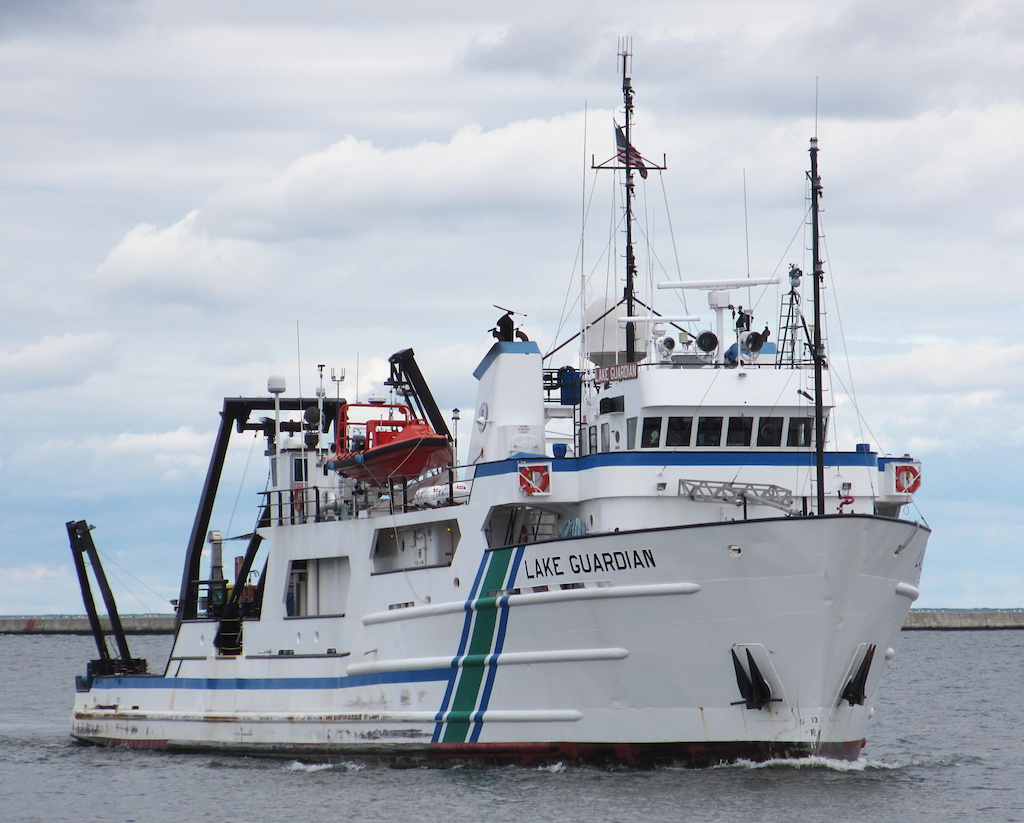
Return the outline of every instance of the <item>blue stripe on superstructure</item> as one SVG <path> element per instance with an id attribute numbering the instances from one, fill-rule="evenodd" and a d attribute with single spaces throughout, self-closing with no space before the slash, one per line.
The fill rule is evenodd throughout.
<path id="1" fill-rule="evenodd" d="M 470 742 L 477 742 L 482 730 L 482 716 L 489 706 L 489 701 L 497 672 L 496 661 L 502 651 L 508 623 L 509 611 L 507 606 L 509 594 L 499 599 L 499 623 L 491 655 L 487 658 L 487 673 L 472 730 L 470 736 Z M 517 548 L 511 566 L 511 570 L 505 588 L 510 589 L 514 588 L 517 575 L 525 550 L 525 545 Z"/>
<path id="2" fill-rule="evenodd" d="M 291 689 L 341 689 L 372 685 L 441 681 L 451 676 L 451 670 L 447 668 L 377 673 L 331 677 L 235 678 L 185 678 L 142 676 L 138 677 L 128 676 L 114 677 L 98 676 L 93 679 L 93 689 L 124 688 L 153 689 L 222 690 L 245 690 L 249 691 Z"/>
<path id="3" fill-rule="evenodd" d="M 651 451 L 612 452 L 577 458 L 550 458 L 552 470 L 556 472 L 575 472 L 604 467 L 616 468 L 634 466 L 695 466 L 699 467 L 734 466 L 814 467 L 815 458 L 813 453 L 796 452 L 680 451 Z M 825 454 L 825 467 L 877 467 L 879 457 L 874 453 L 839 452 Z M 518 460 L 511 459 L 478 465 L 475 469 L 478 478 L 519 472 Z"/>

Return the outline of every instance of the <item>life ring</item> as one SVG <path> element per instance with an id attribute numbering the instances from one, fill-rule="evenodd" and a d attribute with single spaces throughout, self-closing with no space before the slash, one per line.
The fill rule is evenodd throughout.
<path id="1" fill-rule="evenodd" d="M 919 488 L 921 484 L 921 477 L 920 470 L 917 466 L 911 465 L 901 465 L 896 467 L 895 474 L 895 485 L 897 493 L 903 493 L 908 494 L 916 492 Z"/>
<path id="2" fill-rule="evenodd" d="M 548 493 L 550 485 L 550 468 L 545 465 L 524 465 L 519 468 L 519 481 L 522 492 L 527 495 Z"/>

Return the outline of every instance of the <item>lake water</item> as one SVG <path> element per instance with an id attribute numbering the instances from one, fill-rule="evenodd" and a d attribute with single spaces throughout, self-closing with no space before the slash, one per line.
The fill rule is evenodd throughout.
<path id="1" fill-rule="evenodd" d="M 611 770 L 578 767 L 404 770 L 348 764 L 329 766 L 218 755 L 176 755 L 85 747 L 74 744 L 68 734 L 74 677 L 96 653 L 91 638 L 64 636 L 0 636 L 0 821 L 52 823 L 94 821 L 177 823 L 197 821 L 262 821 L 316 823 L 323 821 L 466 821 L 496 823 L 503 821 L 737 822 L 844 821 L 1024 821 L 1024 631 L 973 632 L 904 632 L 884 682 L 862 760 L 856 763 L 794 761 L 732 766 L 698 771 L 670 768 L 649 771 Z M 162 665 L 169 651 L 169 636 L 130 638 L 133 654 Z"/>

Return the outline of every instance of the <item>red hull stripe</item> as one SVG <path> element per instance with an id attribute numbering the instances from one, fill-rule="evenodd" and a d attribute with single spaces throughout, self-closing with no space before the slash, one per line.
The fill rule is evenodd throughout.
<path id="1" fill-rule="evenodd" d="M 275 757 L 295 757 L 332 760 L 338 758 L 363 758 L 394 765 L 418 764 L 443 767 L 461 764 L 486 765 L 515 764 L 529 766 L 560 762 L 587 764 L 618 764 L 641 768 L 669 765 L 703 768 L 740 761 L 763 762 L 772 760 L 814 757 L 850 761 L 857 760 L 866 741 L 860 740 L 822 744 L 748 741 L 728 742 L 608 743 L 573 742 L 529 743 L 440 743 L 391 747 L 367 745 L 357 746 L 284 745 L 248 746 L 232 744 L 179 743 L 166 740 L 145 740 L 90 738 L 81 737 L 81 742 L 138 749 L 157 749 L 181 752 L 218 750 L 244 755 L 259 755 Z"/>

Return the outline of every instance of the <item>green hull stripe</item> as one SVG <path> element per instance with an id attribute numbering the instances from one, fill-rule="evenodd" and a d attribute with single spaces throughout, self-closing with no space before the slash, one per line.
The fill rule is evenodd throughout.
<path id="1" fill-rule="evenodd" d="M 487 594 L 502 589 L 507 578 L 513 550 L 503 549 L 490 552 L 486 571 L 476 600 L 471 604 L 473 621 L 469 645 L 462 659 L 470 664 L 461 668 L 454 696 L 450 705 L 446 724 L 442 738 L 442 742 L 465 742 L 468 738 L 473 714 L 479 699 L 486 669 L 483 661 L 492 652 L 499 613 L 498 599 Z M 452 723 L 452 717 L 459 718 Z"/>

